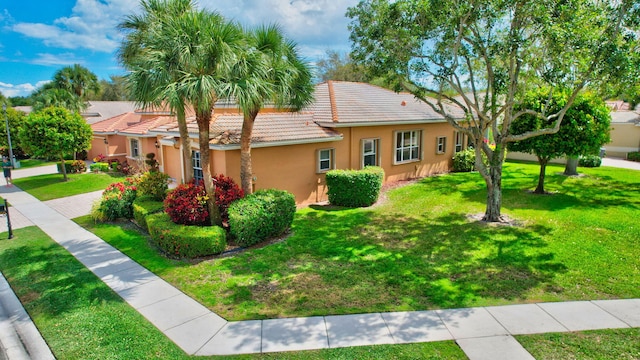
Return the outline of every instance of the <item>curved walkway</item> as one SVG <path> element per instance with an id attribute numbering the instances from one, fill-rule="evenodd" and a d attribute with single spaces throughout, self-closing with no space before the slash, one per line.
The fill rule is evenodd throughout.
<path id="1" fill-rule="evenodd" d="M 220 355 L 293 351 L 353 346 L 455 340 L 470 359 L 534 359 L 516 340 L 512 335 L 617 328 L 640 327 L 640 299 L 546 303 L 442 310 L 367 314 L 228 322 L 69 219 L 64 213 L 63 207 L 74 207 L 79 199 L 62 199 L 55 203 L 43 203 L 19 189 L 2 187 L 0 193 L 11 202 L 12 215 L 20 211 L 29 222 L 40 228 L 75 257 L 188 354 L 203 355 Z M 21 306 L 7 306 L 7 299 L 14 295 L 1 276 L 0 279 L 0 345 L 13 353 L 9 359 L 50 359 L 54 355 L 40 353 L 44 341 L 32 331 L 21 330 L 24 321 L 32 324 Z M 86 200 L 100 195 L 96 192 L 84 195 Z"/>

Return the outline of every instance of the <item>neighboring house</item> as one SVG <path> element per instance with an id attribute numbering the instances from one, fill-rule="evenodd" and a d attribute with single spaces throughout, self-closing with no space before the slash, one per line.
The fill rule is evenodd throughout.
<path id="1" fill-rule="evenodd" d="M 132 112 L 137 109 L 135 102 L 127 101 L 87 101 L 87 108 L 80 115 L 90 124 L 92 124 L 128 112 Z M 28 114 L 32 112 L 32 106 L 17 106 L 13 108 Z"/>
<path id="2" fill-rule="evenodd" d="M 156 136 L 148 134 L 148 130 L 171 122 L 175 121 L 174 115 L 166 111 L 152 111 L 137 110 L 126 112 L 108 119 L 93 123 L 91 126 L 94 134 L 91 148 L 88 152 L 87 159 L 93 159 L 101 155 L 110 160 L 127 161 L 133 164 L 144 159 L 144 155 L 148 153 L 159 153 L 159 146 Z"/>
<path id="3" fill-rule="evenodd" d="M 604 146 L 607 156 L 620 157 L 626 158 L 628 152 L 633 152 L 640 151 L 640 114 L 634 111 L 611 111 L 611 142 Z"/>
<path id="4" fill-rule="evenodd" d="M 294 194 L 300 206 L 328 199 L 324 174 L 331 169 L 360 169 L 367 165 L 381 166 L 385 171 L 385 182 L 421 177 L 450 171 L 454 152 L 462 150 L 466 143 L 465 138 L 427 105 L 406 93 L 399 94 L 373 85 L 358 83 L 329 81 L 316 85 L 315 103 L 302 112 L 279 111 L 266 108 L 257 116 L 252 139 L 253 184 L 255 189 L 276 188 L 287 190 Z M 185 165 L 193 168 L 195 177 L 202 177 L 197 126 L 193 117 L 187 118 L 191 142 L 192 164 L 182 164 L 178 129 L 174 118 L 161 125 L 158 118 L 153 124 L 151 118 L 129 114 L 129 120 L 116 118 L 93 124 L 96 146 L 102 136 L 109 144 L 118 141 L 123 142 L 128 154 L 133 156 L 131 139 L 140 139 L 138 155 L 155 152 L 164 172 L 179 182 L 183 182 Z M 239 182 L 240 172 L 240 137 L 243 115 L 233 106 L 227 105 L 215 107 L 211 127 L 210 156 L 213 173 L 228 175 Z M 109 148 L 109 155 L 122 152 Z M 462 119 L 464 114 L 458 110 L 457 115 Z"/>

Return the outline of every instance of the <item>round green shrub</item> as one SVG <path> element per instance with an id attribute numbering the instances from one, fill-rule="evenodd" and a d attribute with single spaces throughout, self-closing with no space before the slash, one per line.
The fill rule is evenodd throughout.
<path id="1" fill-rule="evenodd" d="M 467 149 L 456 153 L 453 158 L 453 172 L 472 172 L 475 168 L 475 150 L 471 148 L 472 149 Z"/>
<path id="2" fill-rule="evenodd" d="M 627 159 L 631 161 L 635 161 L 640 162 L 640 152 L 631 152 L 627 154 Z"/>
<path id="3" fill-rule="evenodd" d="M 98 212 L 102 214 L 103 218 L 108 221 L 112 221 L 118 218 L 133 219 L 133 211 L 132 204 L 137 195 L 137 182 L 135 178 L 127 178 L 122 182 L 112 183 L 104 191 L 101 198 L 99 207 L 94 218 L 95 219 L 100 218 L 97 215 Z"/>
<path id="4" fill-rule="evenodd" d="M 352 207 L 365 207 L 373 205 L 378 199 L 384 178 L 384 170 L 380 167 L 368 166 L 361 170 L 332 170 L 326 173 L 326 181 L 328 189 L 328 197 L 331 204 L 339 206 Z"/>
<path id="5" fill-rule="evenodd" d="M 588 156 L 584 156 L 580 157 L 578 162 L 579 166 L 584 167 L 600 167 L 602 162 L 602 161 L 600 157 L 596 155 L 586 155 Z"/>
<path id="6" fill-rule="evenodd" d="M 168 188 L 169 176 L 164 173 L 155 171 L 153 172 L 145 172 L 139 179 L 138 186 L 138 190 L 141 195 L 145 195 L 150 196 L 159 201 L 163 201 L 165 199 Z"/>
<path id="7" fill-rule="evenodd" d="M 176 224 L 171 220 L 167 214 L 163 212 L 147 216 L 146 220 L 150 235 L 154 243 L 164 252 L 169 256 L 181 258 L 193 258 L 222 253 L 225 249 L 227 244 L 225 230 L 217 226 L 192 226 Z"/>
<path id="8" fill-rule="evenodd" d="M 133 215 L 134 219 L 139 226 L 148 231 L 148 225 L 147 227 L 146 216 L 164 211 L 164 205 L 162 201 L 157 201 L 154 197 L 147 195 L 139 196 L 134 200 L 132 205 L 133 209 Z"/>
<path id="9" fill-rule="evenodd" d="M 228 210 L 230 232 L 237 244 L 243 246 L 249 246 L 277 236 L 281 235 L 289 229 L 293 221 L 296 210 L 295 197 L 290 193 L 282 190 L 271 189 L 267 190 L 260 190 L 250 195 L 236 201 L 231 204 Z"/>

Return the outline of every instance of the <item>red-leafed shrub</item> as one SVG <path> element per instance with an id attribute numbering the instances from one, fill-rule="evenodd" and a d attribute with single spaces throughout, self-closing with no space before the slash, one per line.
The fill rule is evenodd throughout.
<path id="1" fill-rule="evenodd" d="M 221 174 L 213 177 L 213 181 L 215 186 L 215 200 L 216 204 L 219 208 L 223 221 L 228 221 L 228 208 L 231 203 L 245 196 L 242 189 L 232 179 Z"/>
<path id="2" fill-rule="evenodd" d="M 165 210 L 173 222 L 177 224 L 190 225 L 210 225 L 209 213 L 207 207 L 207 196 L 203 186 L 193 181 L 187 184 L 182 184 L 177 187 L 168 194 L 164 202 Z"/>

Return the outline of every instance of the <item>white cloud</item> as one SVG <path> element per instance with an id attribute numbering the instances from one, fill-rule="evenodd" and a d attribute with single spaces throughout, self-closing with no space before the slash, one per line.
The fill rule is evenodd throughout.
<path id="1" fill-rule="evenodd" d="M 12 26 L 12 30 L 26 36 L 42 40 L 46 46 L 70 49 L 87 49 L 99 52 L 111 52 L 119 46 L 120 35 L 116 26 L 123 20 L 125 16 L 134 12 L 138 5 L 137 1 L 121 0 L 102 1 L 98 0 L 78 0 L 75 5 L 70 16 L 56 19 L 52 24 L 32 23 L 17 23 Z"/>
<path id="2" fill-rule="evenodd" d="M 208 9 L 217 10 L 227 18 L 236 20 L 247 26 L 253 26 L 275 22 L 281 25 L 286 35 L 298 43 L 304 56 L 311 57 L 316 57 L 324 54 L 327 49 L 345 51 L 349 50 L 348 31 L 347 26 L 350 20 L 345 15 L 347 8 L 357 4 L 358 0 L 228 0 L 200 0 L 201 4 Z"/>
<path id="3" fill-rule="evenodd" d="M 0 92 L 6 97 L 23 96 L 27 96 L 31 94 L 35 90 L 45 84 L 51 81 L 49 80 L 45 81 L 39 81 L 34 85 L 30 83 L 18 84 L 17 85 L 0 82 Z"/>
<path id="4" fill-rule="evenodd" d="M 56 54 L 42 53 L 38 53 L 36 58 L 35 58 L 29 62 L 36 65 L 55 66 L 63 66 L 75 64 L 82 64 L 85 62 L 82 60 L 77 58 L 75 54 L 71 53 Z"/>

